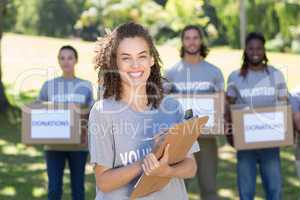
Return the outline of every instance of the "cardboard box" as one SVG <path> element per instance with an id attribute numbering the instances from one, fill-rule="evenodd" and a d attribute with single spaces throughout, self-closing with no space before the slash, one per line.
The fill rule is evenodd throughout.
<path id="1" fill-rule="evenodd" d="M 195 117 L 182 123 L 176 125 L 167 130 L 163 135 L 159 136 L 153 149 L 152 153 L 159 159 L 163 156 L 164 150 L 167 144 L 171 145 L 170 146 L 169 151 L 169 157 L 168 161 L 170 165 L 175 164 L 181 161 L 185 158 L 192 146 L 197 140 L 197 139 L 202 133 L 202 129 L 208 121 L 208 117 L 200 117 L 202 118 Z M 147 176 L 144 173 L 137 182 L 131 194 L 130 198 L 131 200 L 140 197 L 146 196 L 152 193 L 160 190 L 168 184 L 171 178 L 167 177 Z"/>
<path id="2" fill-rule="evenodd" d="M 237 150 L 250 149 L 255 149 L 277 147 L 293 145 L 294 141 L 293 130 L 292 111 L 290 105 L 277 105 L 279 106 L 267 107 L 261 107 L 253 108 L 242 106 L 232 106 L 231 110 L 232 120 L 233 135 L 234 141 L 234 146 Z"/>
<path id="3" fill-rule="evenodd" d="M 48 102 L 36 102 L 29 105 L 22 106 L 22 138 L 21 136 L 22 143 L 29 144 L 81 144 L 81 134 L 86 128 L 88 116 L 88 109 L 77 104 L 56 104 Z"/>
<path id="4" fill-rule="evenodd" d="M 196 115 L 200 117 L 203 116 L 208 116 L 209 120 L 204 129 L 203 128 L 203 133 L 201 137 L 213 136 L 218 135 L 224 135 L 224 109 L 225 105 L 224 100 L 224 93 L 222 92 L 217 92 L 219 93 L 203 94 L 181 94 L 171 95 L 174 97 L 180 102 L 184 110 L 185 111 L 189 109 L 193 109 L 193 115 L 196 116 Z"/>

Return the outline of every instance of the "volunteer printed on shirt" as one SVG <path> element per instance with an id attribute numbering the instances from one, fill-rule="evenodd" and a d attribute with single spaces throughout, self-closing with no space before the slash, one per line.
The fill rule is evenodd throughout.
<path id="1" fill-rule="evenodd" d="M 287 87 L 282 73 L 277 69 L 269 65 L 265 70 L 256 71 L 249 69 L 246 77 L 240 76 L 240 70 L 235 71 L 231 73 L 228 79 L 227 86 L 227 96 L 231 97 L 236 98 L 236 104 L 244 104 L 255 107 L 256 106 L 266 106 L 275 105 L 278 101 L 279 98 L 283 97 L 287 97 L 288 95 Z"/>
<path id="2" fill-rule="evenodd" d="M 167 92 L 176 93 L 189 93 L 193 94 L 200 93 L 212 93 L 222 91 L 224 91 L 224 79 L 222 73 L 220 69 L 204 60 L 196 64 L 190 64 L 182 60 L 166 72 L 166 77 L 169 83 L 165 83 L 165 88 Z"/>
<path id="3" fill-rule="evenodd" d="M 183 113 L 180 105 L 178 101 L 169 97 L 165 97 L 161 103 L 158 109 L 149 109 L 143 112 L 137 112 L 133 110 L 125 103 L 111 99 L 105 99 L 96 102 L 91 111 L 89 119 L 89 147 L 91 159 L 91 163 L 111 168 L 123 167 L 142 159 L 152 151 L 153 141 L 153 136 L 171 126 L 183 120 Z M 188 198 L 183 179 L 176 178 L 172 178 L 169 184 L 159 191 L 140 199 L 146 200 L 169 199 L 178 199 L 183 200 Z M 111 192 L 105 193 L 97 188 L 96 196 L 96 200 L 128 200 L 134 185 L 139 177 L 136 177 L 131 183 Z M 198 143 L 195 143 L 190 150 L 189 154 L 199 151 Z"/>
<path id="4" fill-rule="evenodd" d="M 90 82 L 79 78 L 67 79 L 62 77 L 58 77 L 51 80 L 46 81 L 42 87 L 39 95 L 38 100 L 43 101 L 48 101 L 56 103 L 75 103 L 91 107 L 94 103 L 92 86 Z M 68 150 L 72 151 L 77 150 L 87 150 L 87 147 L 80 147 L 77 145 L 45 145 L 45 150 Z"/>

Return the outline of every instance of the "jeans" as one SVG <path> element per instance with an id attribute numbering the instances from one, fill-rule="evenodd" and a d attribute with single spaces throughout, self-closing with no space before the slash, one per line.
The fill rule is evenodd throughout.
<path id="1" fill-rule="evenodd" d="M 45 151 L 45 155 L 47 168 L 48 180 L 49 180 L 48 187 L 48 200 L 61 200 L 62 198 L 63 181 L 63 177 L 66 160 L 67 159 L 70 170 L 71 182 L 72 196 L 72 200 L 84 200 L 84 194 L 85 196 L 84 190 L 85 168 L 88 152 L 86 151 Z"/>
<path id="2" fill-rule="evenodd" d="M 237 168 L 238 186 L 240 198 L 242 200 L 254 200 L 255 195 L 256 179 L 256 175 L 257 171 L 256 165 L 259 164 L 259 169 L 263 185 L 264 190 L 266 195 L 266 200 L 281 200 L 281 190 L 282 182 L 281 175 L 280 156 L 280 152 L 279 148 L 271 148 L 269 149 L 247 150 L 242 150 L 237 152 Z"/>

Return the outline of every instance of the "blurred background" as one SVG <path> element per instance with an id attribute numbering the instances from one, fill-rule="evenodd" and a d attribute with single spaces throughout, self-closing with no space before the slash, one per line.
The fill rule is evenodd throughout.
<path id="1" fill-rule="evenodd" d="M 45 199 L 47 182 L 42 148 L 38 146 L 26 146 L 20 143 L 20 107 L 25 104 L 34 100 L 44 81 L 55 76 L 59 76 L 60 72 L 57 61 L 57 54 L 60 47 L 67 44 L 74 46 L 79 51 L 79 62 L 76 70 L 77 76 L 89 80 L 97 87 L 97 73 L 93 67 L 93 55 L 94 41 L 121 23 L 132 21 L 140 23 L 147 27 L 155 40 L 164 64 L 163 71 L 174 64 L 179 60 L 180 33 L 184 26 L 191 24 L 202 26 L 206 42 L 210 48 L 210 53 L 206 60 L 216 65 L 222 70 L 225 78 L 234 70 L 239 68 L 241 64 L 243 41 L 247 32 L 254 31 L 262 32 L 267 40 L 266 46 L 270 63 L 283 71 L 290 91 L 300 85 L 299 76 L 300 68 L 300 0 L 25 0 L 0 0 L 0 43 L 1 47 L 0 68 L 0 199 L 26 200 L 31 199 Z M 224 199 L 238 199 L 235 170 L 235 151 L 220 138 L 218 184 L 220 196 Z M 300 195 L 300 182 L 296 175 L 294 163 L 294 149 L 290 147 L 281 152 L 284 181 L 284 199 L 298 199 Z M 94 199 L 95 185 L 92 169 L 88 165 L 86 186 L 87 190 L 86 195 L 87 199 Z M 197 192 L 197 180 L 191 180 L 188 188 L 191 199 L 199 199 Z M 65 176 L 65 182 L 64 199 L 70 199 L 69 177 Z M 257 199 L 264 199 L 261 182 L 259 178 Z"/>

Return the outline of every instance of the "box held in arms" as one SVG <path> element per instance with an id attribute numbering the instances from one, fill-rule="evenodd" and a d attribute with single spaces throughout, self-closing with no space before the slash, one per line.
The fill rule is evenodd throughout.
<path id="1" fill-rule="evenodd" d="M 186 111 L 192 109 L 194 117 L 195 116 L 200 116 L 198 117 L 207 116 L 209 117 L 209 119 L 203 130 L 203 134 L 200 136 L 203 137 L 219 135 L 224 135 L 224 93 L 222 92 L 217 92 L 219 93 L 197 94 L 177 94 L 171 95 L 174 97 L 179 101 L 182 106 L 183 110 Z"/>
<path id="2" fill-rule="evenodd" d="M 232 125 L 233 132 L 234 146 L 237 150 L 252 149 L 268 148 L 286 146 L 295 144 L 294 143 L 292 115 L 291 105 L 281 105 L 266 107 L 255 107 L 255 108 L 243 105 L 235 105 L 231 107 Z"/>
<path id="3" fill-rule="evenodd" d="M 31 104 L 22 107 L 22 134 L 21 139 L 23 144 L 81 144 L 82 136 L 83 133 L 86 134 L 88 114 L 88 108 L 77 104 L 54 103 L 46 102 L 35 102 Z"/>

